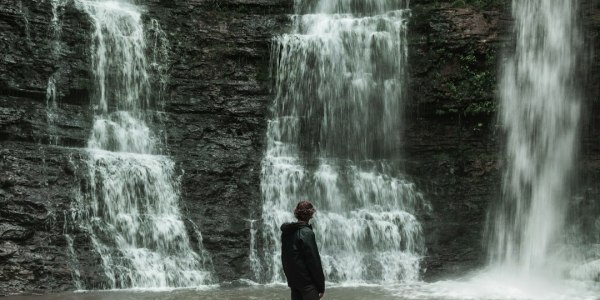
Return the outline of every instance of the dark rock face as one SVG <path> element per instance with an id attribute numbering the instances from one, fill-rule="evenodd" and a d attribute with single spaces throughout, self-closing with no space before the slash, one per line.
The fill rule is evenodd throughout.
<path id="1" fill-rule="evenodd" d="M 170 80 L 166 91 L 165 126 L 169 152 L 182 172 L 182 209 L 190 224 L 197 224 L 203 235 L 204 245 L 212 255 L 216 274 L 220 282 L 249 277 L 249 219 L 261 218 L 260 165 L 264 148 L 266 121 L 271 100 L 269 74 L 270 44 L 272 36 L 285 31 L 294 1 L 287 0 L 145 0 L 147 23 L 158 20 L 170 43 Z M 91 26 L 87 19 L 71 2 L 60 11 L 62 30 L 59 55 L 52 54 L 57 45 L 50 30 L 51 10 L 49 0 L 4 0 L 0 4 L 0 129 L 0 295 L 21 292 L 45 292 L 75 289 L 71 271 L 76 267 L 87 288 L 101 287 L 99 263 L 87 238 L 67 222 L 70 206 L 81 185 L 81 163 L 92 120 L 89 99 L 93 80 L 90 72 L 89 33 Z M 482 232 L 489 203 L 497 199 L 501 180 L 500 141 L 502 137 L 495 120 L 497 69 L 504 50 L 510 46 L 510 6 L 503 3 L 476 7 L 455 1 L 421 1 L 412 1 L 413 17 L 411 22 L 410 49 L 411 78 L 404 146 L 406 169 L 433 205 L 433 213 L 424 219 L 428 249 L 423 278 L 430 280 L 472 269 L 483 264 Z M 600 70 L 600 4 L 592 0 L 582 0 L 582 20 L 587 44 L 583 86 L 587 107 L 582 129 L 582 171 L 580 192 L 592 208 L 600 210 L 593 197 L 600 193 L 596 184 L 600 175 L 599 120 Z M 46 87 L 50 76 L 55 76 L 60 103 L 56 119 L 50 125 L 46 111 Z M 68 250 L 64 232 L 71 232 L 77 261 Z M 61 146 L 48 146 L 54 135 Z"/>
<path id="2" fill-rule="evenodd" d="M 407 170 L 432 204 L 434 213 L 424 221 L 428 252 L 423 268 L 425 280 L 434 280 L 455 274 L 462 274 L 484 263 L 485 253 L 482 240 L 487 211 L 490 201 L 498 200 L 501 181 L 499 140 L 502 134 L 496 127 L 495 113 L 497 106 L 496 92 L 497 78 L 497 67 L 505 41 L 510 35 L 510 9 L 503 6 L 494 6 L 486 8 L 421 5 L 413 5 L 411 56 L 411 87 L 405 136 L 405 154 L 407 161 Z"/>
<path id="3" fill-rule="evenodd" d="M 432 202 L 434 213 L 424 222 L 429 256 L 425 258 L 424 280 L 433 280 L 466 272 L 485 263 L 485 231 L 486 214 L 492 203 L 499 200 L 502 177 L 502 141 L 504 134 L 496 119 L 498 70 L 504 56 L 513 49 L 510 1 L 497 1 L 484 7 L 452 7 L 442 4 L 437 6 L 419 1 L 412 6 L 413 12 L 411 56 L 412 74 L 405 147 L 408 171 L 426 194 L 426 198 Z M 600 169 L 598 164 L 599 136 L 598 101 L 600 97 L 598 68 L 600 43 L 598 37 L 600 5 L 594 1 L 584 0 L 580 4 L 580 18 L 583 34 L 583 61 L 579 71 L 583 79 L 580 85 L 584 100 L 581 137 L 580 175 L 575 185 L 577 189 L 572 204 L 571 223 L 577 224 L 589 240 L 599 238 L 597 225 L 593 225 L 600 212 L 597 181 Z"/>
<path id="4" fill-rule="evenodd" d="M 102 278 L 99 259 L 93 251 L 88 238 L 67 221 L 71 204 L 85 179 L 81 167 L 85 154 L 81 150 L 86 144 L 92 120 L 89 97 L 93 89 L 89 50 L 91 23 L 71 2 L 59 11 L 62 27 L 58 57 L 53 56 L 56 46 L 50 26 L 52 16 L 50 0 L 0 2 L 0 49 L 9 55 L 0 58 L 0 139 L 3 145 L 0 181 L 0 295 L 23 292 L 43 292 L 75 289 L 72 270 L 78 269 L 85 288 L 102 288 Z M 218 281 L 226 281 L 248 277 L 249 217 L 257 218 L 260 211 L 259 180 L 267 109 L 271 99 L 269 89 L 269 66 L 271 37 L 282 30 L 287 20 L 286 14 L 293 6 L 289 1 L 219 1 L 146 1 L 145 21 L 150 29 L 152 19 L 157 19 L 169 42 L 169 69 L 170 81 L 166 91 L 165 126 L 169 152 L 182 172 L 182 208 L 192 231 L 192 221 L 202 231 L 204 247 L 211 253 Z M 58 117 L 50 123 L 46 110 L 46 89 L 49 77 L 56 77 L 59 100 Z M 71 234 L 76 261 L 68 249 L 64 232 Z M 59 140 L 58 146 L 48 146 L 54 136 Z"/>
<path id="5" fill-rule="evenodd" d="M 600 187 L 598 183 L 600 179 L 600 48 L 600 2 L 586 0 L 581 5 L 581 15 L 583 31 L 583 48 L 585 55 L 580 64 L 581 74 L 577 79 L 582 88 L 582 94 L 585 100 L 583 107 L 583 116 L 581 124 L 581 142 L 579 158 L 579 176 L 574 179 L 577 183 L 576 197 L 570 200 L 575 207 L 570 213 L 570 221 L 577 226 L 584 233 L 583 238 L 586 243 L 598 243 L 600 239 L 600 202 L 597 197 L 600 193 Z"/>
<path id="6" fill-rule="evenodd" d="M 23 291 L 63 290 L 72 288 L 71 271 L 66 256 L 65 239 L 62 233 L 64 222 L 63 212 L 68 211 L 70 202 L 68 197 L 71 193 L 74 177 L 68 169 L 67 152 L 61 149 L 43 148 L 31 143 L 11 142 L 3 141 L 3 148 L 0 153 L 2 174 L 0 178 L 0 254 L 0 290 L 2 294 Z"/>
<path id="7" fill-rule="evenodd" d="M 249 219 L 258 217 L 261 209 L 260 186 L 260 163 L 262 159 L 266 127 L 266 114 L 271 98 L 269 87 L 269 73 L 270 45 L 272 36 L 281 30 L 287 21 L 285 13 L 291 10 L 291 1 L 273 0 L 230 0 L 226 1 L 176 1 L 166 10 L 161 1 L 149 5 L 149 15 L 159 20 L 171 44 L 170 54 L 172 58 L 166 110 L 169 116 L 166 126 L 170 154 L 183 170 L 182 193 L 184 212 L 191 221 L 198 225 L 202 233 L 204 246 L 211 253 L 217 276 L 221 282 L 251 277 L 248 257 L 250 248 Z"/>

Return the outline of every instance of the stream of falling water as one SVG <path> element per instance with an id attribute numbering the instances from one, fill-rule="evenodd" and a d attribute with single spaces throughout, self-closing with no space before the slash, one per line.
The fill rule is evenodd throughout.
<path id="1" fill-rule="evenodd" d="M 306 199 L 313 201 L 318 211 L 313 222 L 327 280 L 346 283 L 378 283 L 416 280 L 419 275 L 419 263 L 424 250 L 421 229 L 415 213 L 428 207 L 414 184 L 403 175 L 397 162 L 401 132 L 402 104 L 406 79 L 407 55 L 407 25 L 410 15 L 407 2 L 386 0 L 337 0 L 297 1 L 292 19 L 293 32 L 274 38 L 272 57 L 275 83 L 275 98 L 267 131 L 267 151 L 263 161 L 261 186 L 264 201 L 262 215 L 262 247 L 260 251 L 252 250 L 251 260 L 257 280 L 264 282 L 280 282 L 284 280 L 280 262 L 280 224 L 294 220 L 292 211 L 297 202 Z M 260 252 L 262 267 L 256 263 Z"/>
<path id="2" fill-rule="evenodd" d="M 503 197 L 498 207 L 490 212 L 489 225 L 489 247 L 491 262 L 488 268 L 460 279 L 404 287 L 400 288 L 398 295 L 413 299 L 508 299 L 571 300 L 578 299 L 595 300 L 600 299 L 600 262 L 589 262 L 583 265 L 570 259 L 565 242 L 565 222 L 568 203 L 572 195 L 571 187 L 574 170 L 581 105 L 574 83 L 579 41 L 576 22 L 576 1 L 550 0 L 513 0 L 512 8 L 515 20 L 516 48 L 506 63 L 500 87 L 500 120 L 506 132 L 506 163 L 503 181 Z"/>
<path id="3" fill-rule="evenodd" d="M 59 99 L 57 83 L 60 72 L 60 68 L 51 74 L 48 80 L 46 91 L 46 123 L 47 121 L 49 135 L 48 140 L 48 144 L 53 145 L 58 145 L 60 142 L 57 131 L 57 120 L 59 113 Z M 52 16 L 50 22 L 50 27 L 52 58 L 59 66 L 61 48 L 62 22 L 61 17 L 63 12 L 62 11 L 66 3 L 66 0 L 50 0 L 50 4 L 52 9 Z"/>
<path id="4" fill-rule="evenodd" d="M 576 5 L 574 1 L 552 0 L 513 0 L 513 14 L 515 18 L 516 50 L 506 65 L 500 88 L 501 93 L 500 120 L 506 131 L 506 165 L 503 183 L 503 201 L 492 219 L 492 235 L 490 252 L 493 263 L 518 269 L 524 275 L 531 275 L 536 272 L 545 272 L 550 268 L 558 266 L 564 258 L 559 256 L 567 207 L 571 194 L 571 180 L 577 147 L 577 135 L 580 116 L 580 100 L 573 85 L 578 54 L 577 48 L 578 36 L 576 22 Z"/>
<path id="5" fill-rule="evenodd" d="M 179 181 L 175 171 L 174 162 L 162 153 L 161 140 L 150 126 L 156 112 L 152 110 L 157 105 L 153 99 L 146 57 L 146 42 L 141 8 L 129 1 L 77 0 L 75 4 L 89 16 L 95 29 L 92 35 L 92 61 L 97 90 L 93 102 L 95 114 L 94 124 L 87 146 L 87 182 L 74 208 L 74 220 L 81 230 L 87 233 L 92 242 L 94 251 L 100 256 L 105 279 L 102 288 L 145 288 L 190 287 L 202 285 L 211 281 L 210 262 L 200 243 L 198 252 L 194 251 L 179 206 Z"/>

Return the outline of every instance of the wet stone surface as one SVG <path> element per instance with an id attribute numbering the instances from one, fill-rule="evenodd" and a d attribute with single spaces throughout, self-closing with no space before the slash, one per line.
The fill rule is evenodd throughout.
<path id="1" fill-rule="evenodd" d="M 260 218 L 260 164 L 265 148 L 266 122 L 271 101 L 269 66 L 271 37 L 287 29 L 293 2 L 285 0 L 186 0 L 168 1 L 146 0 L 145 22 L 150 26 L 152 18 L 158 20 L 170 43 L 170 80 L 166 91 L 165 124 L 169 153 L 182 177 L 182 212 L 187 220 L 197 224 L 202 232 L 206 249 L 212 254 L 217 278 L 221 281 L 250 277 L 249 254 L 250 223 L 245 220 Z M 92 80 L 89 49 L 91 24 L 82 12 L 69 3 L 61 12 L 63 22 L 59 56 L 51 55 L 55 46 L 49 25 L 52 17 L 50 0 L 7 0 L 0 3 L 0 87 L 0 294 L 74 290 L 73 269 L 64 235 L 65 217 L 81 184 L 81 148 L 85 146 L 93 121 L 90 104 Z M 451 1 L 411 1 L 412 13 L 409 32 L 410 87 L 403 138 L 407 172 L 433 206 L 433 213 L 423 220 L 427 249 L 422 276 L 428 280 L 461 273 L 481 265 L 485 259 L 481 241 L 487 207 L 496 199 L 500 185 L 500 131 L 496 126 L 496 71 L 503 49 L 510 48 L 510 5 L 450 7 Z M 600 134 L 600 38 L 600 4 L 591 0 L 583 0 L 581 18 L 589 51 L 582 81 L 586 102 L 582 127 L 581 168 L 579 195 L 585 204 L 581 212 L 600 212 L 594 197 L 600 193 L 596 182 L 600 175 L 600 149 L 597 139 Z M 98 259 L 84 233 L 73 236 L 79 267 L 90 288 L 99 287 L 100 273 Z M 59 105 L 53 127 L 49 126 L 46 108 L 46 90 L 49 78 L 55 74 Z M 581 221 L 594 225 L 595 217 L 584 217 Z M 60 146 L 47 146 L 57 136 Z"/>

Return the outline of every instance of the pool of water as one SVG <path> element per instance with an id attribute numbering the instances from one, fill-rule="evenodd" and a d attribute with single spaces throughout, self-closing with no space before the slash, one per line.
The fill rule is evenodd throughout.
<path id="1" fill-rule="evenodd" d="M 417 300 L 600 300 L 600 283 L 589 282 L 534 280 L 508 276 L 502 278 L 487 276 L 478 276 L 461 280 L 441 281 L 433 283 L 426 283 L 420 282 L 407 284 L 391 285 L 328 286 L 324 300 L 389 300 L 393 299 L 406 300 L 412 299 Z M 84 291 L 44 295 L 10 296 L 1 300 L 200 300 L 217 299 L 221 300 L 284 299 L 289 299 L 289 289 L 282 285 L 256 285 L 244 286 L 223 285 L 206 287 L 198 289 L 172 290 L 125 290 L 103 291 Z"/>
<path id="2" fill-rule="evenodd" d="M 227 288 L 217 287 L 195 290 L 151 291 L 103 291 L 105 292 L 91 291 L 48 295 L 32 296 L 12 296 L 1 299 L 5 300 L 206 300 L 210 299 L 229 300 L 245 300 L 258 299 L 262 300 L 271 299 L 289 299 L 289 289 L 284 286 L 253 286 L 247 287 Z M 379 299 L 383 300 L 394 299 L 398 299 L 391 292 L 380 287 L 335 287 L 327 290 L 325 299 L 348 300 Z"/>

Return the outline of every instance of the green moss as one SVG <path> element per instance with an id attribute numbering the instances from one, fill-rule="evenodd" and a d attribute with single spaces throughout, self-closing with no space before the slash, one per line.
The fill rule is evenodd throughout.
<path id="1" fill-rule="evenodd" d="M 435 64 L 441 66 L 440 69 L 433 72 L 433 78 L 436 86 L 440 87 L 442 93 L 438 96 L 444 100 L 444 107 L 436 110 L 436 115 L 441 115 L 453 113 L 461 113 L 465 115 L 470 115 L 489 114 L 496 111 L 496 105 L 494 97 L 494 92 L 496 85 L 496 53 L 494 49 L 481 50 L 474 45 L 470 45 L 462 49 L 447 49 L 441 48 L 433 51 L 433 60 Z"/>
<path id="2" fill-rule="evenodd" d="M 440 116 L 446 115 L 450 114 L 450 115 L 459 113 L 459 110 L 455 108 L 442 108 L 444 109 L 440 109 L 436 110 L 436 114 Z"/>
<path id="3" fill-rule="evenodd" d="M 464 109 L 464 113 L 468 115 L 473 115 L 485 113 L 487 114 L 495 112 L 497 110 L 497 106 L 495 101 L 487 100 L 484 101 L 471 103 Z"/>

